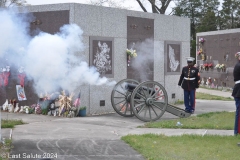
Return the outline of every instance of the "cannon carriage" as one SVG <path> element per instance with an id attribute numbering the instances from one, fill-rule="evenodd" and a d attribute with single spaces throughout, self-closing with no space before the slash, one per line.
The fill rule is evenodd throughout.
<path id="1" fill-rule="evenodd" d="M 168 103 L 168 96 L 166 91 L 164 87 L 159 83 L 155 81 L 147 81 L 140 83 L 138 81 L 131 79 L 125 79 L 118 82 L 114 87 L 111 94 L 111 102 L 114 109 L 119 115 L 126 117 L 130 117 L 135 116 L 139 119 L 146 122 L 155 121 L 161 118 L 161 117 L 166 111 L 172 114 L 182 118 L 188 117 L 192 114 L 186 112 L 182 109 L 178 107 Z"/>

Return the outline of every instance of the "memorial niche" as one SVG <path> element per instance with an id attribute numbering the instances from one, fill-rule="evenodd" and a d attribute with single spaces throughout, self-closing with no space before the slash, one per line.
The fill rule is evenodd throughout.
<path id="1" fill-rule="evenodd" d="M 205 78 L 205 82 L 210 76 L 211 78 L 217 80 L 214 82 L 218 83 L 214 86 L 231 87 L 233 87 L 234 83 L 232 74 L 233 68 L 236 63 L 236 59 L 234 58 L 234 54 L 239 51 L 240 51 L 240 43 L 239 45 L 240 40 L 236 37 L 240 37 L 240 33 L 230 33 L 228 34 L 219 34 L 213 35 L 199 36 L 197 37 L 197 41 L 198 47 L 196 55 L 197 55 L 197 63 L 201 72 L 201 77 Z M 213 65 L 213 69 L 205 70 L 203 66 L 210 63 L 214 64 Z M 203 54 L 204 52 L 205 54 L 205 59 L 203 60 L 199 53 L 199 48 L 202 47 Z M 205 39 L 204 40 L 204 42 L 201 46 L 201 38 Z"/>
<path id="2" fill-rule="evenodd" d="M 154 40 L 153 42 L 154 36 L 154 21 L 153 19 L 134 17 L 127 16 L 127 49 L 131 49 L 136 51 L 137 55 L 134 59 L 130 57 L 130 61 L 127 55 L 126 54 L 127 60 L 127 78 L 132 79 L 134 79 L 140 82 L 146 81 L 149 80 L 153 80 L 154 70 L 153 66 L 154 64 Z"/>

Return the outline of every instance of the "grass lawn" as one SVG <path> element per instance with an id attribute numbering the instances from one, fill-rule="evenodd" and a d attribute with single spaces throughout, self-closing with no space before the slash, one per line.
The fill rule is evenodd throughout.
<path id="1" fill-rule="evenodd" d="M 207 135 L 203 136 L 195 135 L 191 135 L 173 136 L 169 137 L 164 135 L 144 134 L 146 135 L 130 135 L 122 137 L 122 140 L 129 144 L 131 146 L 148 160 L 239 160 L 240 147 L 237 146 L 237 142 L 240 142 L 240 136 L 236 137 L 237 136 L 219 136 L 213 135 L 215 136 Z"/>
<path id="2" fill-rule="evenodd" d="M 224 97 L 213 95 L 208 94 L 199 92 L 196 92 L 196 99 L 212 100 L 216 100 L 227 101 L 233 101 L 235 100 L 231 97 Z M 184 101 L 182 100 L 178 100 L 174 103 L 172 104 L 176 105 L 180 105 L 184 104 Z"/>
<path id="3" fill-rule="evenodd" d="M 229 101 L 234 101 L 234 99 L 230 97 L 224 97 L 213 95 L 203 93 L 197 92 L 196 93 L 196 99 L 212 100 L 216 100 Z"/>
<path id="4" fill-rule="evenodd" d="M 210 160 L 214 159 L 219 160 L 239 160 L 240 147 L 236 144 L 240 142 L 240 136 L 230 136 L 208 135 L 190 135 L 174 136 L 170 136 L 151 134 L 147 134 L 143 135 L 128 135 L 121 138 L 127 143 L 142 155 L 148 160 L 206 160 L 204 159 Z M 177 128 L 200 129 L 215 129 L 232 130 L 234 123 L 234 116 L 235 112 L 212 112 L 186 118 L 175 119 L 171 120 L 165 120 L 157 122 L 150 122 L 140 127 L 157 128 Z M 180 127 L 176 126 L 176 124 L 179 120 L 183 125 Z"/>
<path id="5" fill-rule="evenodd" d="M 19 125 L 26 124 L 21 120 L 12 120 L 2 119 L 1 122 L 1 128 L 14 128 L 15 125 Z"/>
<path id="6" fill-rule="evenodd" d="M 156 122 L 149 122 L 144 124 L 144 126 L 140 126 L 140 127 L 145 128 L 174 128 L 193 129 L 212 129 L 229 130 L 233 130 L 234 124 L 235 112 L 229 112 L 223 111 L 225 112 L 213 112 L 201 114 L 196 116 L 192 116 L 187 118 L 183 118 L 168 120 L 164 120 Z M 176 126 L 177 122 L 179 122 L 183 125 L 181 126 Z"/>
<path id="7" fill-rule="evenodd" d="M 206 89 L 210 90 L 214 90 L 221 91 L 223 90 L 227 92 L 232 92 L 232 89 L 224 87 L 219 87 L 218 89 L 216 88 L 211 88 L 204 86 L 200 85 L 199 89 L 200 88 Z"/>

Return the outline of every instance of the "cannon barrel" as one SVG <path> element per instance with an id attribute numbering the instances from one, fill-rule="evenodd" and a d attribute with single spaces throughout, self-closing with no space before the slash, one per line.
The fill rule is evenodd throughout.
<path id="1" fill-rule="evenodd" d="M 128 83 L 125 84 L 125 89 L 129 91 L 129 92 L 133 92 L 133 90 L 139 85 Z M 142 87 L 146 92 L 148 90 L 150 95 L 151 92 L 152 94 L 152 96 L 155 92 L 155 89 L 151 88 L 148 88 L 144 86 Z"/>
<path id="2" fill-rule="evenodd" d="M 133 92 L 133 90 L 138 86 L 136 84 L 128 83 L 125 84 L 125 89 L 129 91 L 129 92 Z"/>

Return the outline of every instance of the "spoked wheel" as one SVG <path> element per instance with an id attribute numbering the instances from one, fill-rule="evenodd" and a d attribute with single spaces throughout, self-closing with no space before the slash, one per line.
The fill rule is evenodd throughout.
<path id="1" fill-rule="evenodd" d="M 147 81 L 138 85 L 134 90 L 131 96 L 131 98 L 130 103 L 135 116 L 139 119 L 146 122 L 158 120 L 164 113 L 166 109 L 168 102 L 168 98 L 167 93 L 165 89 L 160 83 L 153 81 Z"/>
<path id="2" fill-rule="evenodd" d="M 124 79 L 117 83 L 113 89 L 111 95 L 111 102 L 114 109 L 119 115 L 126 117 L 130 117 L 134 116 L 134 114 L 131 107 L 130 106 L 130 100 L 132 92 L 133 91 L 135 87 L 133 86 L 137 86 L 139 83 L 138 81 L 131 79 Z M 132 87 L 129 87 L 130 86 Z"/>

